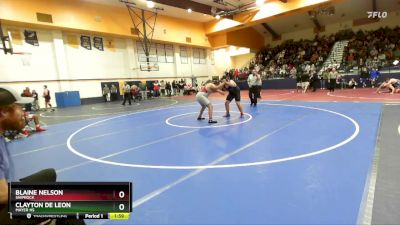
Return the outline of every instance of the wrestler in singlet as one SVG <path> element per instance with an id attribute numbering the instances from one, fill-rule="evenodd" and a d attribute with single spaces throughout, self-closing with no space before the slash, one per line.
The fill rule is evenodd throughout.
<path id="1" fill-rule="evenodd" d="M 206 84 L 206 85 L 201 87 L 200 91 L 198 92 L 196 96 L 196 100 L 198 101 L 201 106 L 208 106 L 210 104 L 210 100 L 208 98 L 209 94 L 210 94 L 207 88 L 207 86 L 210 84 Z"/>
<path id="2" fill-rule="evenodd" d="M 203 120 L 205 119 L 202 115 L 205 109 L 208 108 L 209 119 L 208 123 L 216 123 L 218 122 L 212 119 L 213 113 L 213 107 L 208 97 L 211 93 L 218 92 L 221 94 L 225 94 L 224 93 L 221 89 L 223 84 L 221 84 L 217 86 L 212 83 L 208 82 L 207 81 L 206 85 L 202 86 L 200 90 L 197 94 L 196 96 L 196 100 L 198 101 L 201 106 L 201 107 L 197 120 Z"/>
<path id="3" fill-rule="evenodd" d="M 230 109 L 229 105 L 232 100 L 235 99 L 236 104 L 240 112 L 240 116 L 243 117 L 244 115 L 243 108 L 240 102 L 241 97 L 240 94 L 240 89 L 237 85 L 233 80 L 229 80 L 225 78 L 223 78 L 224 86 L 225 88 L 228 92 L 229 93 L 227 97 L 226 98 L 225 105 L 226 113 L 224 117 L 230 117 Z"/>
<path id="4" fill-rule="evenodd" d="M 233 87 L 228 85 L 225 85 L 225 88 L 229 93 L 226 99 L 226 100 L 230 102 L 231 101 L 234 99 L 238 102 L 241 98 L 240 97 L 240 89 L 237 85 Z"/>

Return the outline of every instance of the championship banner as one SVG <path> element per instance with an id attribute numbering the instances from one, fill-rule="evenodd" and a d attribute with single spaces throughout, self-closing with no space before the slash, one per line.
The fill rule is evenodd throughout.
<path id="1" fill-rule="evenodd" d="M 36 32 L 37 31 L 25 30 L 24 32 L 25 42 L 34 46 L 39 46 L 38 38 Z"/>
<path id="2" fill-rule="evenodd" d="M 115 44 L 113 39 L 106 39 L 106 48 L 111 51 L 114 52 L 115 52 Z"/>
<path id="3" fill-rule="evenodd" d="M 91 44 L 91 40 L 89 36 L 87 36 L 81 35 L 80 39 L 81 41 L 81 45 L 82 47 L 88 49 L 86 50 L 90 50 L 92 49 Z"/>
<path id="4" fill-rule="evenodd" d="M 11 37 L 12 41 L 12 44 L 15 45 L 21 45 L 23 44 L 22 39 L 21 31 L 18 29 L 14 29 L 11 28 L 7 29 L 7 32 L 10 32 Z"/>
<path id="5" fill-rule="evenodd" d="M 66 36 L 66 41 L 69 46 L 73 48 L 77 48 L 75 49 L 79 48 L 79 46 L 78 39 L 76 35 L 68 34 Z"/>
<path id="6" fill-rule="evenodd" d="M 93 37 L 93 44 L 95 48 L 101 51 L 104 51 L 103 42 L 103 38 L 99 37 Z"/>

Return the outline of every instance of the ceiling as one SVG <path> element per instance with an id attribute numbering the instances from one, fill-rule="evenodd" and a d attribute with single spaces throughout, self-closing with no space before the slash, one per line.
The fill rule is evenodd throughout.
<path id="1" fill-rule="evenodd" d="M 211 10 L 206 12 L 209 14 L 199 13 L 194 11 L 188 14 L 187 9 L 178 8 L 163 4 L 156 3 L 155 6 L 164 9 L 158 11 L 159 14 L 189 20 L 200 22 L 207 22 L 211 21 L 215 19 L 211 14 Z M 224 4 L 219 4 L 214 2 L 214 0 L 191 0 L 194 2 L 200 3 L 208 6 L 215 7 L 221 10 L 217 11 L 226 10 L 231 10 L 241 6 L 244 6 L 255 2 L 255 0 L 223 0 Z M 117 7 L 125 7 L 125 4 L 117 0 L 81 0 L 81 1 L 94 3 L 97 4 L 109 5 Z M 146 0 L 129 0 L 127 1 L 135 3 L 138 8 L 142 8 L 148 10 L 149 10 L 146 5 Z M 180 1 L 190 1 L 188 0 L 173 0 L 177 2 Z M 155 3 L 158 0 L 154 0 Z"/>
<path id="2" fill-rule="evenodd" d="M 320 15 L 316 16 L 318 23 L 322 26 L 329 24 L 338 23 L 354 19 L 367 17 L 367 11 L 372 11 L 373 0 L 344 0 L 339 3 L 334 5 L 335 9 L 335 14 L 330 16 L 326 15 Z M 315 27 L 314 23 L 306 12 L 303 12 L 270 21 L 268 24 L 277 34 L 296 31 Z M 164 9 L 159 11 L 159 14 L 193 21 L 204 22 L 215 20 L 213 16 L 195 12 L 189 13 L 184 9 L 156 3 L 156 6 Z M 219 8 L 221 10 L 227 10 L 255 2 L 255 0 L 222 0 L 227 4 L 219 4 L 214 2 L 214 0 L 192 0 L 198 3 Z M 400 0 L 375 0 L 378 11 L 396 12 L 400 10 Z M 119 0 L 81 0 L 83 1 L 101 4 L 111 5 L 117 7 L 125 7 L 125 4 L 120 2 Z M 262 25 L 253 26 L 257 31 L 265 36 L 271 36 Z M 137 7 L 147 9 L 145 0 L 128 0 L 137 4 Z M 189 1 L 187 0 L 175 0 L 169 2 L 180 1 Z M 390 12 L 388 16 L 392 16 Z"/>

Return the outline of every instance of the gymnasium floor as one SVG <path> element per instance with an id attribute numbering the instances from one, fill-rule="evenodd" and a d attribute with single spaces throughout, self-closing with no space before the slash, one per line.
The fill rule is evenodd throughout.
<path id="1" fill-rule="evenodd" d="M 235 103 L 231 104 L 232 116 L 228 119 L 224 118 L 223 96 L 216 95 L 212 100 L 218 124 L 212 125 L 195 119 L 200 108 L 192 96 L 148 100 L 124 107 L 118 102 L 89 105 L 42 113 L 42 121 L 48 125 L 46 132 L 12 142 L 10 147 L 18 177 L 22 177 L 44 168 L 51 167 L 57 169 L 59 181 L 133 181 L 133 211 L 129 221 L 86 221 L 89 224 L 310 224 L 396 224 L 400 219 L 398 214 L 400 182 L 396 178 L 400 171 L 398 150 L 400 130 L 400 95 L 374 94 L 372 89 L 340 90 L 330 94 L 320 90 L 315 93 L 294 93 L 290 90 L 263 90 L 262 100 L 256 108 L 250 107 L 246 91 L 242 93 L 246 116 L 240 119 Z"/>

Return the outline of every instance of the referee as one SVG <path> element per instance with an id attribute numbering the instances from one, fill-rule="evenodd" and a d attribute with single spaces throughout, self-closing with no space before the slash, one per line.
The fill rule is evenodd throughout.
<path id="1" fill-rule="evenodd" d="M 254 75 L 255 71 L 254 69 L 251 74 L 248 77 L 247 81 L 249 88 L 249 96 L 251 103 L 250 107 L 251 106 L 256 106 L 257 104 L 257 93 L 258 93 L 256 84 L 257 76 L 258 75 Z"/>

